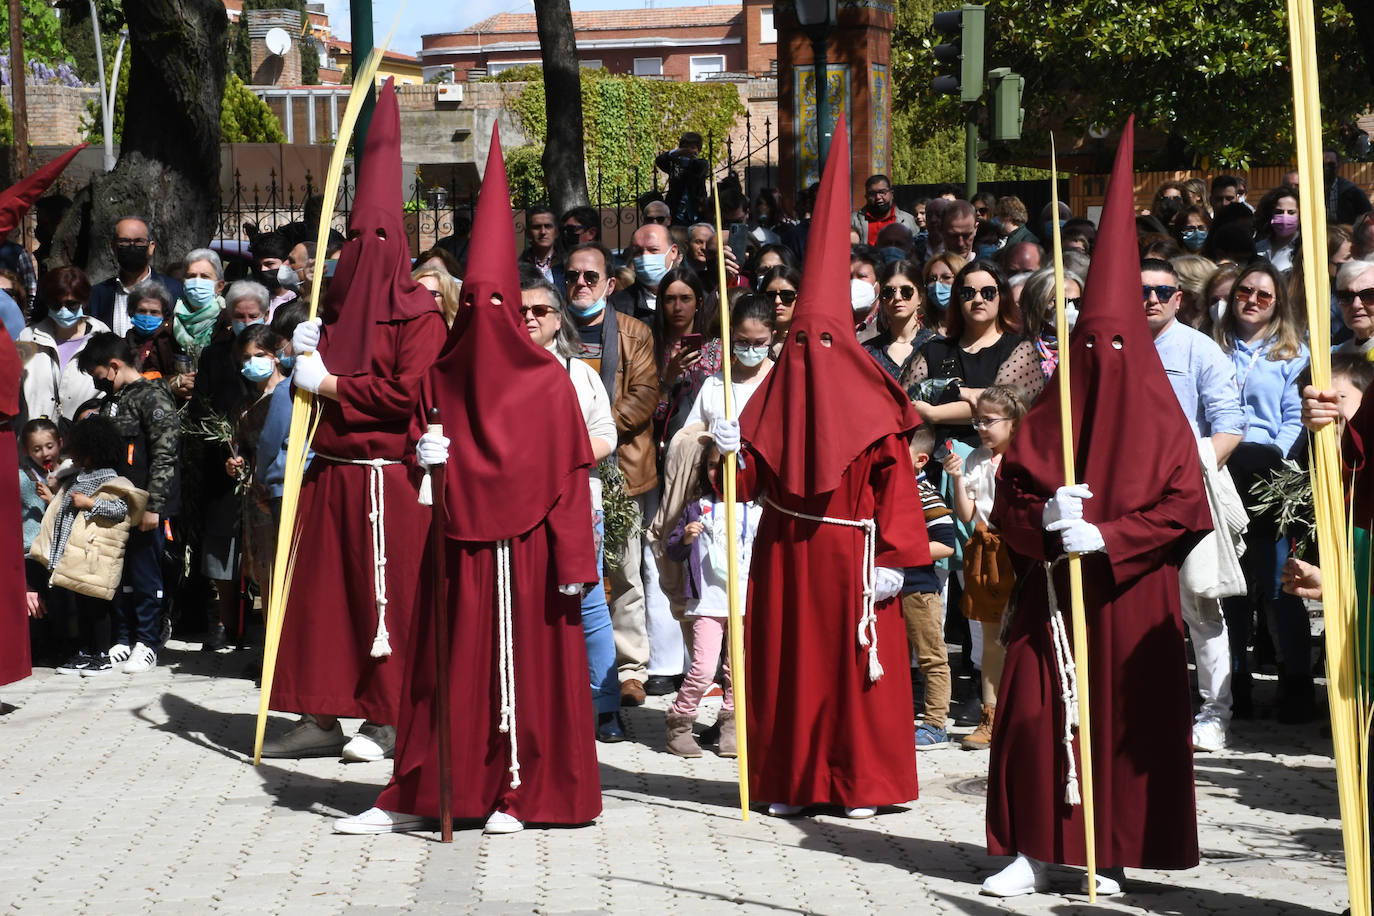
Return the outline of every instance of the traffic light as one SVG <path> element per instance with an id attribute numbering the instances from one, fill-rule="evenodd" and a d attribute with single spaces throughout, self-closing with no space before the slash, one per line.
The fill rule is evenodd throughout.
<path id="1" fill-rule="evenodd" d="M 936 31 L 952 37 L 952 41 L 933 47 L 938 69 L 944 71 L 937 74 L 932 84 L 937 93 L 959 95 L 962 102 L 976 102 L 982 97 L 983 83 L 985 6 L 965 4 L 958 10 L 935 13 L 932 25 Z"/>
<path id="2" fill-rule="evenodd" d="M 991 109 L 991 138 L 995 141 L 1012 141 L 1020 139 L 1024 115 L 1022 100 L 1025 78 L 1007 68 L 996 68 L 988 72 L 988 79 L 991 85 L 993 97 Z"/>

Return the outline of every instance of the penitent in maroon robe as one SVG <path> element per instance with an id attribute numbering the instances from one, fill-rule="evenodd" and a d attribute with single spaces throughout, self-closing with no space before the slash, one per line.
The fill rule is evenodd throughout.
<path id="1" fill-rule="evenodd" d="M 13 419 L 19 412 L 20 361 L 13 341 L 6 335 L 0 333 L 0 517 L 9 519 L 8 523 L 0 526 L 0 686 L 20 680 L 31 675 L 30 637 L 26 598 L 27 587 L 25 578 L 20 499 L 18 485 L 18 454 L 14 438 Z"/>
<path id="2" fill-rule="evenodd" d="M 302 534 L 292 576 L 272 695 L 272 709 L 364 718 L 383 723 L 397 722 L 406 646 L 429 522 L 430 509 L 417 503 L 420 472 L 413 460 L 384 467 L 387 601 L 385 618 L 393 653 L 374 659 L 371 652 L 377 627 L 370 514 L 371 468 L 329 460 L 333 458 L 406 460 L 420 432 L 420 392 L 423 378 L 442 346 L 447 328 L 436 310 L 416 318 L 377 326 L 372 345 L 373 374 L 338 378 L 339 402 L 317 397 L 323 411 L 312 445 L 315 454 L 302 485 L 298 523 Z M 328 365 L 327 331 L 321 350 Z"/>
<path id="3" fill-rule="evenodd" d="M 860 529 L 802 520 L 766 505 L 754 545 L 746 615 L 747 703 L 751 795 L 763 802 L 797 805 L 836 804 L 851 807 L 897 804 L 918 797 L 908 646 L 899 597 L 877 605 L 878 657 L 887 674 L 870 684 L 866 649 L 859 645 L 864 537 Z M 818 517 L 876 520 L 876 567 L 902 568 L 930 562 L 923 524 L 910 522 L 923 518 L 905 436 L 889 434 L 853 460 L 834 491 L 804 500 L 778 493 L 764 465 L 747 457 L 739 478 L 741 501 L 763 495 L 792 511 Z"/>

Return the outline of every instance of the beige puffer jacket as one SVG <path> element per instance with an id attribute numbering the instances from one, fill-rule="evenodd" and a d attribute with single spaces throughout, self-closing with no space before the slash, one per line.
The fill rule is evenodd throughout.
<path id="1" fill-rule="evenodd" d="M 113 599 L 120 584 L 126 547 L 134 520 L 142 518 L 148 495 L 125 477 L 115 477 L 103 483 L 91 497 L 96 500 L 104 498 L 119 498 L 126 501 L 130 510 L 118 521 L 100 517 L 87 520 L 85 512 L 78 511 L 63 554 L 50 574 L 50 584 L 79 594 L 106 600 Z M 29 556 L 46 565 L 51 551 L 57 518 L 66 488 L 55 494 L 45 513 L 40 531 L 32 543 Z"/>

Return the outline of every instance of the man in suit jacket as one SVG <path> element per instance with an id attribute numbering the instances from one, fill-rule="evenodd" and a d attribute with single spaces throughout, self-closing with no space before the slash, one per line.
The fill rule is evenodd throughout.
<path id="1" fill-rule="evenodd" d="M 150 263 L 157 246 L 147 221 L 141 217 L 132 216 L 118 219 L 111 245 L 118 267 L 118 274 L 93 285 L 86 313 L 107 325 L 114 333 L 124 337 L 132 326 L 128 308 L 128 292 L 138 283 L 151 278 L 165 286 L 175 301 L 181 297 L 182 285 L 180 281 L 172 277 L 152 271 Z"/>

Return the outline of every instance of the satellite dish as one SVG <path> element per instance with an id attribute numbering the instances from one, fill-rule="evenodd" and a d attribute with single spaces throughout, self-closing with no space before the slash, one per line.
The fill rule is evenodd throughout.
<path id="1" fill-rule="evenodd" d="M 291 37 L 287 31 L 279 27 L 274 27 L 267 32 L 265 38 L 266 51 L 275 56 L 282 57 L 286 55 L 291 47 Z"/>

